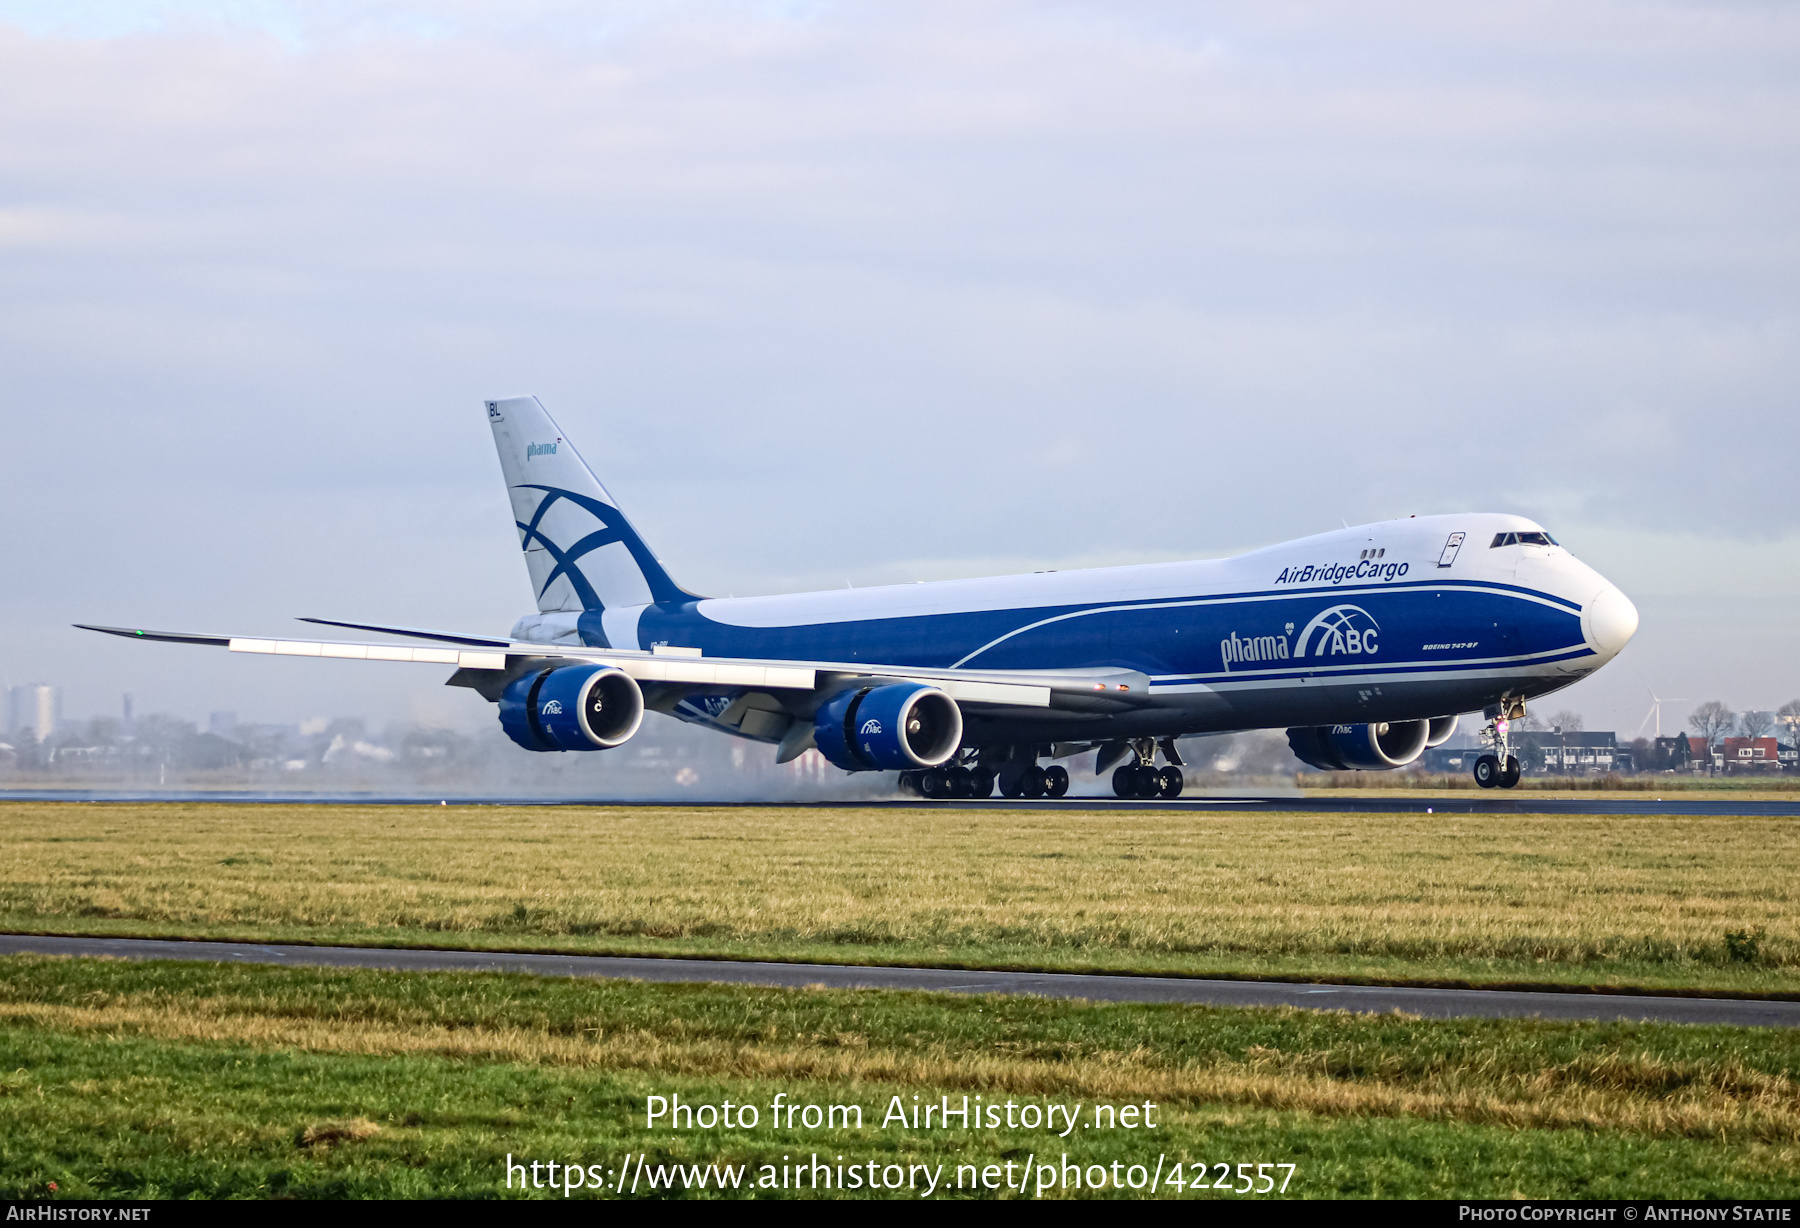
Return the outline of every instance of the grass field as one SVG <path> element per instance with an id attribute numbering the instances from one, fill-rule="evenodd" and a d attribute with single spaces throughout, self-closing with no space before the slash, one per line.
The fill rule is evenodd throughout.
<path id="1" fill-rule="evenodd" d="M 1266 814 L 1034 811 L 252 806 L 11 803 L 0 807 L 0 930 L 396 944 L 1489 984 L 1579 984 L 1800 993 L 1800 935 L 1793 908 L 1800 889 L 1800 824 L 1788 819 Z"/>
<path id="2" fill-rule="evenodd" d="M 600 983 L 495 975 L 412 974 L 8 957 L 0 965 L 0 1113 L 0 1196 L 143 1196 L 505 1195 L 504 1157 L 611 1167 L 643 1154 L 654 1172 L 666 1163 L 758 1166 L 820 1155 L 827 1164 L 940 1165 L 951 1194 L 958 1166 L 1037 1162 L 1154 1167 L 1293 1163 L 1288 1196 L 1793 1198 L 1800 1190 L 1800 1030 L 1403 1019 L 1399 1018 L 886 993 Z M 890 1097 L 1079 1103 L 1080 1130 L 882 1128 Z M 647 1096 L 762 1105 L 754 1130 L 644 1128 Z M 773 1128 L 766 1109 L 778 1094 L 803 1103 L 861 1105 L 862 1128 Z M 1156 1104 L 1157 1129 L 1093 1129 L 1092 1105 Z M 1224 1196 L 1163 1185 L 1163 1195 Z"/>

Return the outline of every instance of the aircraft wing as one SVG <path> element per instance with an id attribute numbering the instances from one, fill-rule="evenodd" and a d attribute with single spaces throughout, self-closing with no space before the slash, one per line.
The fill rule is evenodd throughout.
<path id="1" fill-rule="evenodd" d="M 706 691 L 771 691 L 795 710 L 805 713 L 824 697 L 862 681 L 915 681 L 937 686 L 963 705 L 987 709 L 1057 709 L 1080 714 L 1112 713 L 1140 706 L 1149 700 L 1149 679 L 1141 672 L 1126 670 L 977 671 L 849 662 L 708 658 L 688 649 L 643 651 L 590 648 L 362 625 L 367 628 L 439 641 L 428 645 L 236 636 L 76 624 L 80 628 L 128 638 L 224 647 L 234 652 L 296 657 L 419 663 L 456 666 L 449 684 L 471 687 L 492 701 L 515 678 L 550 660 L 614 666 L 656 692 L 664 708 L 690 693 Z"/>

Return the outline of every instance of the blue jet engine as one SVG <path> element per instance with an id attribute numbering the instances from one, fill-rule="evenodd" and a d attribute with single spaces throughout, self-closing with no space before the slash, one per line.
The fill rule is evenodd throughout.
<path id="1" fill-rule="evenodd" d="M 949 760 L 960 747 L 963 725 L 959 707 L 949 695 L 937 688 L 917 683 L 897 683 L 848 689 L 835 695 L 817 711 L 813 739 L 825 759 L 844 770 L 904 770 L 935 767 Z"/>
<path id="2" fill-rule="evenodd" d="M 644 716 L 644 699 L 637 682 L 618 668 L 593 665 L 571 665 L 549 668 L 520 677 L 506 687 L 499 701 L 499 717 L 504 730 L 513 741 L 531 751 L 594 751 L 618 746 L 635 734 Z"/>
<path id="3" fill-rule="evenodd" d="M 1415 761 L 1430 742 L 1435 728 L 1447 720 L 1449 726 L 1438 740 L 1445 740 L 1455 725 L 1455 718 L 1440 718 L 1436 721 L 1426 720 L 1289 728 L 1287 735 L 1292 752 L 1303 762 L 1323 770 L 1387 770 L 1402 767 Z"/>

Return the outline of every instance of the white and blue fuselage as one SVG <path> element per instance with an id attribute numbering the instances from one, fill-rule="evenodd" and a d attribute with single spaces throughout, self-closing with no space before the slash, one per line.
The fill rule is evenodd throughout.
<path id="1" fill-rule="evenodd" d="M 1526 519 L 1501 513 L 1410 518 L 1336 531 L 1229 558 L 746 598 L 676 598 L 621 608 L 533 615 L 513 629 L 516 639 L 633 649 L 680 644 L 717 657 L 822 661 L 987 672 L 1123 669 L 1148 675 L 1151 702 L 1127 713 L 969 713 L 966 736 L 999 740 L 1098 740 L 1317 724 L 1424 719 L 1484 709 L 1510 697 L 1532 699 L 1581 679 L 1617 654 L 1636 629 L 1636 611 L 1617 589 Z M 707 697 L 694 695 L 675 714 L 705 722 Z"/>

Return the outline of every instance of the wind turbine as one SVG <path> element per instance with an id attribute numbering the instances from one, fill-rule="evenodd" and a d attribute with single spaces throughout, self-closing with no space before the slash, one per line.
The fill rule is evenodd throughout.
<path id="1" fill-rule="evenodd" d="M 1653 701 L 1635 736 L 1641 736 L 1645 726 L 1651 723 L 1653 717 L 1655 721 L 1656 737 L 1661 738 L 1660 725 L 1661 706 L 1666 702 L 1680 703 L 1686 701 L 1685 697 L 1662 697 L 1657 695 L 1647 682 L 1643 682 Z"/>

